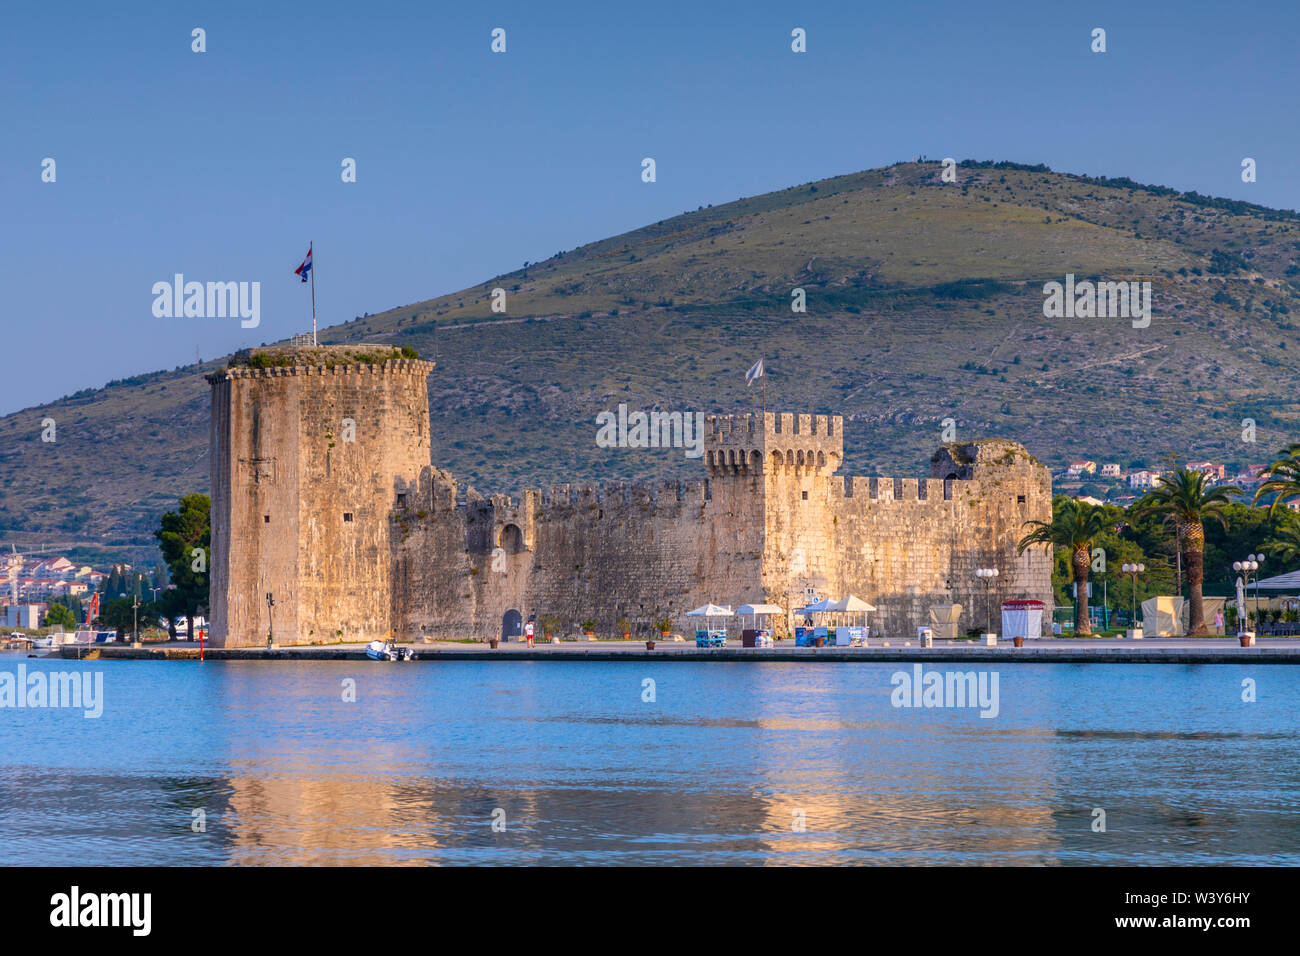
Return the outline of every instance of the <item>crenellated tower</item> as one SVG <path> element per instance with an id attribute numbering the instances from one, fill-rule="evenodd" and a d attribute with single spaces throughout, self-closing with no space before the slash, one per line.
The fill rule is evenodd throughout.
<path id="1" fill-rule="evenodd" d="M 276 643 L 324 643 L 382 638 L 392 633 L 390 519 L 396 496 L 430 464 L 427 382 L 433 363 L 404 358 L 390 345 L 257 348 L 236 354 L 228 368 L 206 377 L 211 387 L 211 635 L 214 646 L 264 645 L 273 623 Z"/>

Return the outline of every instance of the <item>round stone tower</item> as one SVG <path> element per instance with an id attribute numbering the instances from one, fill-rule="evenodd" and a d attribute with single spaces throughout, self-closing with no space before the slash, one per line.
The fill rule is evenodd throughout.
<path id="1" fill-rule="evenodd" d="M 405 358 L 389 344 L 263 348 L 237 353 L 227 369 L 207 377 L 211 387 L 210 461 L 212 500 L 210 635 L 214 647 L 266 645 L 272 631 L 276 645 L 381 639 L 391 634 L 389 517 L 396 503 L 397 487 L 413 481 L 430 462 L 427 378 L 434 363 Z"/>

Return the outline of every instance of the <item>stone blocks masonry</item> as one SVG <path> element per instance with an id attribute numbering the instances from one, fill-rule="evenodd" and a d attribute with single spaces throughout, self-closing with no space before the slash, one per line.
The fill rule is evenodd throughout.
<path id="1" fill-rule="evenodd" d="M 590 618 L 607 634 L 625 616 L 639 633 L 663 617 L 685 629 L 684 612 L 703 603 L 803 605 L 809 592 L 837 598 L 853 593 L 879 608 L 868 618 L 876 634 L 912 637 L 934 603 L 963 604 L 962 628 L 983 625 L 986 606 L 976 567 L 999 568 L 996 600 L 1028 597 L 1052 603 L 1050 555 L 1042 546 L 1015 553 L 1026 521 L 1051 519 L 1051 475 L 1020 444 L 998 439 L 941 446 L 931 459 L 928 479 L 837 476 L 843 454 L 841 417 L 769 413 L 705 417 L 705 476 L 685 482 L 578 484 L 485 497 L 431 464 L 427 380 L 433 363 L 405 359 L 377 360 L 390 346 L 334 346 L 301 349 L 269 348 L 239 354 L 230 368 L 211 376 L 212 574 L 210 620 L 213 646 L 265 645 L 272 622 L 277 645 L 495 636 L 533 614 L 559 616 L 565 635 Z M 244 365 L 256 353 L 270 356 L 269 368 Z"/>

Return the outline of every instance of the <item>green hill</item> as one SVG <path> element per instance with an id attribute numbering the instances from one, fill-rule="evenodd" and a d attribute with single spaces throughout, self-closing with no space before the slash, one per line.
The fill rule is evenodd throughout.
<path id="1" fill-rule="evenodd" d="M 844 414 L 847 473 L 919 475 L 947 417 L 955 418 L 959 437 L 1014 437 L 1054 469 L 1075 458 L 1158 465 L 1169 452 L 1232 462 L 1261 462 L 1300 433 L 1293 317 L 1300 313 L 1300 215 L 1134 183 L 1055 173 L 1040 166 L 967 162 L 954 184 L 941 182 L 938 163 L 900 164 L 701 209 L 567 252 L 457 292 L 332 327 L 321 336 L 324 343 L 380 342 L 414 346 L 439 364 L 430 381 L 434 461 L 483 491 L 505 492 L 570 480 L 700 475 L 701 465 L 672 450 L 607 450 L 595 446 L 596 414 L 624 402 L 632 409 L 748 411 L 758 408 L 759 387 L 745 387 L 744 372 L 760 355 L 766 356 L 768 408 Z M 225 360 L 123 380 L 0 419 L 0 540 L 32 549 L 46 543 L 85 555 L 150 556 L 157 515 L 183 492 L 207 489 L 207 374 Z M 1067 274 L 1108 279 L 1152 278 L 1154 315 L 1150 328 L 1134 329 L 1126 319 L 1044 319 L 1042 285 Z M 57 421 L 58 443 L 40 442 L 40 420 Z M 490 311 L 494 287 L 507 290 L 507 314 Z M 1257 422 L 1258 444 L 1241 441 L 1242 418 Z M 791 313 L 791 289 L 806 291 L 807 313 Z"/>

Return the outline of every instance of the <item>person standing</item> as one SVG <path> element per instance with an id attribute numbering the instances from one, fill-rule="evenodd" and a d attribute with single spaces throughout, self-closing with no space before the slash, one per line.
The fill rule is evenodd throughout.
<path id="1" fill-rule="evenodd" d="M 1214 624 L 1217 633 L 1221 635 L 1224 633 L 1224 623 L 1225 621 L 1223 611 L 1220 609 L 1215 611 Z"/>
<path id="2" fill-rule="evenodd" d="M 535 616 L 530 616 L 525 626 L 525 635 L 528 649 L 534 648 L 535 626 Z"/>

